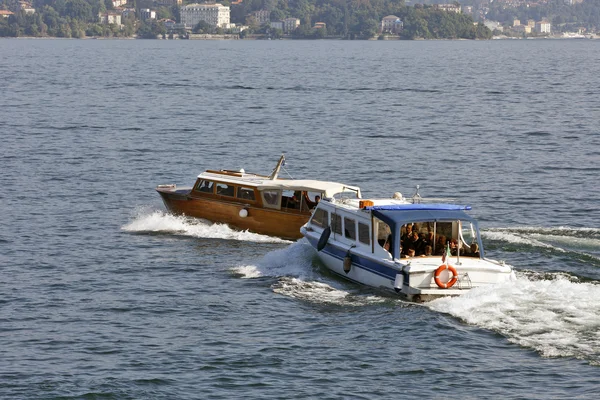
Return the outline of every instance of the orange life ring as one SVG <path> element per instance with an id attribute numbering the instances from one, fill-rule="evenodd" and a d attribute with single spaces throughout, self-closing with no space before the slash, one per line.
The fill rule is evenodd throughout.
<path id="1" fill-rule="evenodd" d="M 443 264 L 438 267 L 435 272 L 434 279 L 437 286 L 444 289 L 452 287 L 456 283 L 458 279 L 458 274 L 456 269 L 452 265 Z M 440 275 L 444 270 L 449 270 L 452 274 L 452 278 L 445 283 L 441 282 Z"/>

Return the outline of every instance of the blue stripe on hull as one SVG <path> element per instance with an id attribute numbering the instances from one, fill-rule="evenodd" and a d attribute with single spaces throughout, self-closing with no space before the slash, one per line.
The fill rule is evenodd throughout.
<path id="1" fill-rule="evenodd" d="M 364 257 L 359 256 L 355 254 L 351 254 L 351 258 L 353 267 L 359 268 L 368 272 L 392 281 L 394 281 L 398 273 L 402 273 L 404 280 L 404 285 L 408 286 L 409 282 L 409 274 L 403 271 L 398 271 L 390 267 L 381 264 Z M 320 251 L 341 261 L 342 263 L 348 251 L 332 245 L 328 242 L 325 247 Z M 351 281 L 363 284 L 365 282 L 360 282 L 347 276 L 341 274 L 336 271 L 332 271 L 337 274 Z M 318 241 L 318 239 L 307 238 L 312 246 L 316 249 Z"/>

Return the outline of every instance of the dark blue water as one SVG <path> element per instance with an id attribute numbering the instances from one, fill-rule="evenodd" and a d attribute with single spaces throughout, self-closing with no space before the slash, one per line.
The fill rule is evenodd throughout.
<path id="1" fill-rule="evenodd" d="M 600 166 L 599 41 L 560 40 L 399 42 L 265 41 L 0 40 L 0 183 L 0 399 L 140 399 L 207 398 L 214 399 L 535 398 L 596 398 L 600 381 Z M 292 243 L 167 214 L 153 187 L 161 183 L 191 184 L 197 174 L 208 168 L 241 168 L 258 173 L 269 173 L 282 152 L 287 154 L 286 172 L 297 178 L 320 178 L 360 185 L 366 196 L 412 195 L 417 184 L 423 196 L 454 197 L 471 206 L 482 227 L 488 256 L 513 264 L 519 275 L 517 282 L 421 305 L 403 303 L 395 297 L 336 279 L 320 265 L 304 241 Z"/>

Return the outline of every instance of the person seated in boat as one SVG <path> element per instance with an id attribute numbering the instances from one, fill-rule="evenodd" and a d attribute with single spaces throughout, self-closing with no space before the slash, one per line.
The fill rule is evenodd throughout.
<path id="1" fill-rule="evenodd" d="M 450 253 L 452 256 L 456 256 L 458 252 L 458 244 L 456 239 L 454 238 L 453 237 L 450 241 Z"/>
<path id="2" fill-rule="evenodd" d="M 410 237 L 407 241 L 406 244 L 407 249 L 407 253 L 408 255 L 408 250 L 413 250 L 415 254 L 418 254 L 421 250 L 422 242 L 420 237 L 418 231 L 412 229 L 412 233 Z"/>
<path id="3" fill-rule="evenodd" d="M 434 234 L 433 232 L 429 232 L 424 236 L 423 240 L 424 246 L 429 246 L 433 247 L 434 241 Z"/>
<path id="4" fill-rule="evenodd" d="M 480 257 L 480 253 L 479 251 L 478 244 L 476 243 L 472 243 L 470 247 L 471 256 L 476 257 Z"/>
<path id="5" fill-rule="evenodd" d="M 391 249 L 392 238 L 391 234 L 387 236 L 387 237 L 383 243 L 382 246 L 384 250 L 391 254 L 390 247 Z"/>
<path id="6" fill-rule="evenodd" d="M 296 191 L 291 197 L 282 197 L 285 201 L 283 206 L 289 209 L 299 209 L 300 207 L 300 202 L 299 200 L 300 192 Z"/>
<path id="7" fill-rule="evenodd" d="M 425 250 L 424 253 L 420 256 L 424 257 L 427 257 L 432 256 L 432 246 L 428 245 L 425 246 Z"/>
<path id="8" fill-rule="evenodd" d="M 404 226 L 402 230 L 401 240 L 406 243 L 409 241 L 412 235 L 412 224 L 409 223 Z"/>
<path id="9" fill-rule="evenodd" d="M 446 237 L 443 235 L 438 235 L 436 243 L 436 246 L 435 255 L 442 255 L 445 253 L 446 249 Z"/>

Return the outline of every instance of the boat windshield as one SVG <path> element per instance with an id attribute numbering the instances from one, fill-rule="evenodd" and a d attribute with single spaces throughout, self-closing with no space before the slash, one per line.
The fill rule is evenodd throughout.
<path id="1" fill-rule="evenodd" d="M 469 221 L 430 221 L 410 223 L 401 226 L 400 232 L 401 236 L 401 257 L 429 256 L 441 256 L 449 249 L 451 255 L 456 256 L 457 255 L 469 257 L 480 257 L 479 246 L 476 226 Z"/>

